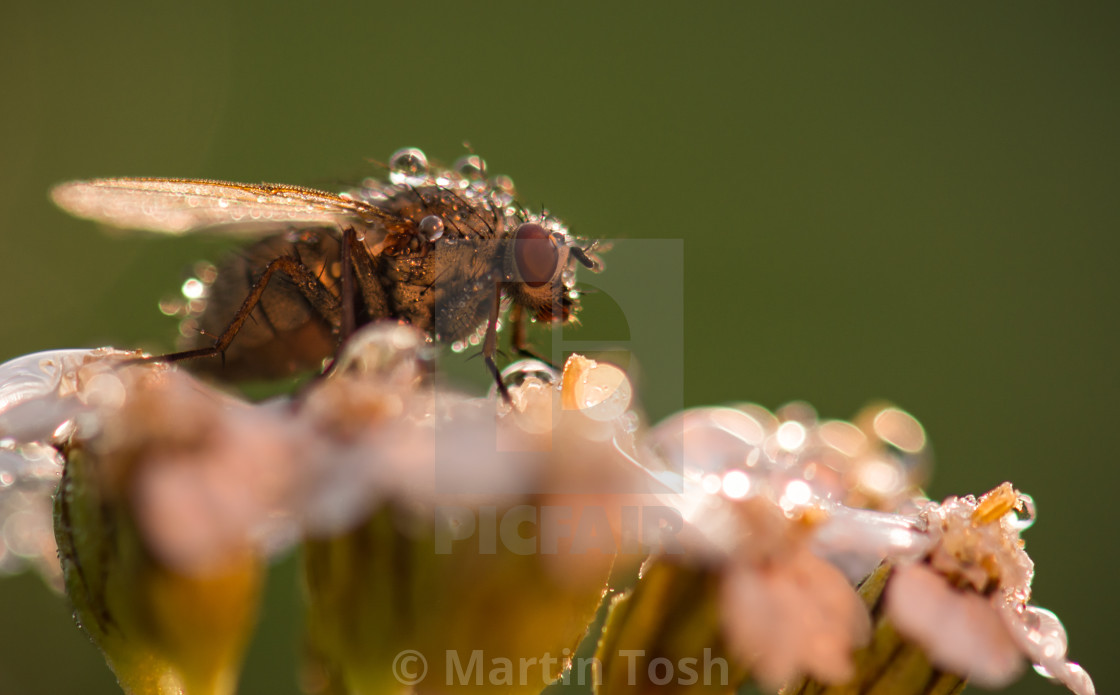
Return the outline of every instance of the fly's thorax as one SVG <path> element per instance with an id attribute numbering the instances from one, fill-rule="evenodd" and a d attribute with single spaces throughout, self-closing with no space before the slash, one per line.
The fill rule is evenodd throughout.
<path id="1" fill-rule="evenodd" d="M 488 196 L 483 196 L 469 190 L 457 190 L 436 185 L 427 185 L 401 191 L 387 202 L 387 207 L 401 218 L 400 229 L 391 229 L 390 232 L 405 233 L 421 236 L 422 223 L 428 218 L 437 219 L 442 222 L 442 236 L 452 240 L 479 240 L 500 238 L 507 230 L 507 219 Z"/>
<path id="2" fill-rule="evenodd" d="M 381 262 L 392 307 L 396 316 L 429 333 L 437 340 L 449 342 L 466 338 L 486 323 L 494 299 L 503 282 L 502 241 L 497 239 L 461 239 L 449 238 L 436 241 L 424 257 L 384 257 Z"/>

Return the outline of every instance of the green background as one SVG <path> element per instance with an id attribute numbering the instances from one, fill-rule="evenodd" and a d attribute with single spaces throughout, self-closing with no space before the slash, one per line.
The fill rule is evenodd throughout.
<path id="1" fill-rule="evenodd" d="M 0 48 L 0 360 L 42 349 L 106 344 L 168 349 L 175 323 L 156 312 L 156 300 L 175 292 L 191 262 L 216 250 L 210 241 L 111 237 L 52 208 L 45 193 L 53 182 L 93 176 L 154 175 L 278 181 L 336 188 L 375 171 L 365 158 L 383 160 L 400 145 L 419 145 L 435 158 L 455 159 L 468 139 L 496 172 L 510 173 L 528 205 L 546 203 L 585 237 L 684 239 L 683 356 L 678 335 L 635 347 L 638 361 L 683 363 L 684 397 L 659 397 L 655 372 L 640 384 L 653 418 L 682 406 L 751 399 L 770 407 L 803 398 L 830 417 L 847 417 L 870 399 L 892 399 L 924 422 L 938 456 L 931 496 L 986 491 L 1007 478 L 1036 498 L 1041 520 L 1025 537 L 1037 567 L 1035 599 L 1059 615 L 1071 634 L 1071 651 L 1106 692 L 1117 690 L 1117 451 L 1118 185 L 1118 5 L 1045 2 L 756 6 L 694 3 L 616 5 L 447 3 L 220 3 L 198 0 L 165 5 L 100 2 L 46 10 L 28 2 L 5 7 Z M 0 581 L 0 693 L 11 695 L 117 692 L 98 655 L 74 627 L 63 602 L 27 576 Z M 245 679 L 245 693 L 293 693 L 296 645 L 294 573 L 289 562 L 278 570 Z M 1043 680 L 1029 673 L 1010 693 L 1055 693 Z"/>

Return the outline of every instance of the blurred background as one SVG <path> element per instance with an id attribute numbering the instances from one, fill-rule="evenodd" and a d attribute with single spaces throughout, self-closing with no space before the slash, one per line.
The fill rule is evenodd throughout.
<path id="1" fill-rule="evenodd" d="M 1006 479 L 1036 498 L 1040 520 L 1025 536 L 1037 567 L 1035 601 L 1057 612 L 1071 634 L 1071 653 L 1107 692 L 1120 683 L 1116 650 L 1117 600 L 1117 360 L 1120 121 L 1118 5 L 1046 3 L 755 7 L 651 2 L 631 7 L 470 3 L 225 3 L 197 0 L 172 6 L 111 2 L 70 5 L 65 11 L 32 2 L 6 7 L 0 47 L 0 361 L 41 349 L 103 345 L 169 350 L 177 327 L 157 310 L 157 300 L 175 294 L 194 261 L 221 253 L 221 241 L 110 236 L 51 207 L 46 190 L 57 181 L 100 176 L 147 175 L 278 181 L 339 189 L 372 173 L 398 147 L 410 145 L 451 162 L 469 141 L 495 172 L 511 174 L 528 206 L 547 205 L 586 238 L 683 239 L 683 322 L 667 321 L 663 338 L 632 346 L 639 365 L 677 360 L 684 382 L 659 392 L 656 369 L 646 369 L 640 392 L 653 421 L 682 406 L 749 400 L 772 408 L 794 399 L 808 400 L 826 417 L 848 417 L 871 399 L 891 399 L 923 421 L 937 454 L 931 497 L 984 492 Z M 0 694 L 119 693 L 100 656 L 74 626 L 66 604 L 32 575 L 0 580 Z M 296 574 L 290 561 L 278 565 L 242 687 L 245 693 L 294 693 L 299 636 Z M 606 271 L 637 285 L 659 283 L 618 253 Z M 588 306 L 584 329 L 609 340 L 608 310 Z M 1009 693 L 1055 693 L 1044 680 L 1029 673 Z"/>

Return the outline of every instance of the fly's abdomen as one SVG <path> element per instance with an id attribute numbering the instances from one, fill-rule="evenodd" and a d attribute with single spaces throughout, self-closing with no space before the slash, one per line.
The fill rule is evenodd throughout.
<path id="1" fill-rule="evenodd" d="M 277 378 L 320 367 L 323 360 L 332 356 L 337 346 L 338 315 L 327 315 L 315 308 L 288 274 L 280 270 L 272 274 L 257 304 L 237 331 L 222 357 L 199 359 L 191 367 L 196 370 L 238 380 Z M 209 347 L 232 326 L 268 266 L 279 258 L 291 258 L 314 276 L 322 289 L 338 300 L 340 293 L 340 242 L 332 231 L 311 230 L 267 238 L 230 256 L 218 266 L 217 276 L 208 289 L 205 309 L 196 317 L 198 331 L 185 339 L 185 349 Z"/>

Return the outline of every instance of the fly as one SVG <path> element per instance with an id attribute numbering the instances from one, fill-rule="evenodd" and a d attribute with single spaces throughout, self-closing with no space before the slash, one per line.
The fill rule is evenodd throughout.
<path id="1" fill-rule="evenodd" d="M 117 227 L 179 235 L 205 231 L 252 240 L 242 253 L 225 261 L 208 287 L 204 306 L 195 317 L 199 330 L 182 351 L 160 358 L 169 361 L 222 356 L 203 367 L 231 379 L 273 378 L 320 366 L 356 328 L 377 320 L 398 320 L 414 325 L 438 342 L 481 344 L 483 359 L 505 399 L 509 397 L 495 362 L 499 318 L 509 306 L 513 348 L 521 354 L 534 355 L 525 335 L 528 320 L 565 324 L 579 311 L 574 266 L 599 267 L 589 247 L 546 211 L 531 213 L 518 203 L 509 177 L 487 178 L 484 161 L 472 154 L 449 169 L 432 167 L 421 150 L 404 147 L 390 157 L 388 181 L 366 179 L 360 187 L 338 194 L 286 184 L 246 184 L 202 179 L 116 178 L 63 183 L 51 190 L 53 201 L 70 214 Z"/>

